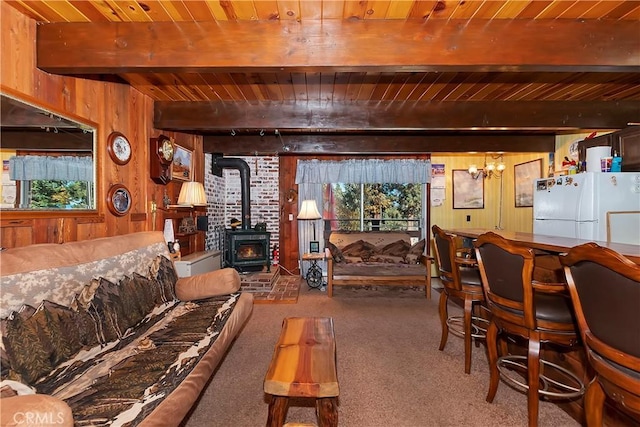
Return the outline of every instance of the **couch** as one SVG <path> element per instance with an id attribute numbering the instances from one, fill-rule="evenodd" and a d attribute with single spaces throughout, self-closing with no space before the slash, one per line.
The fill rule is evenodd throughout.
<path id="1" fill-rule="evenodd" d="M 239 293 L 240 279 L 236 271 L 228 268 L 178 280 L 162 232 L 140 232 L 127 235 L 60 244 L 40 244 L 0 252 L 2 290 L 0 297 L 1 339 L 1 426 L 49 424 L 51 425 L 178 426 L 188 413 L 252 311 L 253 301 L 251 294 Z"/>
<path id="2" fill-rule="evenodd" d="M 360 286 L 367 285 L 404 286 L 425 286 L 426 298 L 431 299 L 431 257 L 424 255 L 426 241 L 422 240 L 412 245 L 410 234 L 403 232 L 391 232 L 375 231 L 355 232 L 333 231 L 329 236 L 327 247 L 330 251 L 327 260 L 327 293 L 329 297 L 333 296 L 334 286 Z"/>

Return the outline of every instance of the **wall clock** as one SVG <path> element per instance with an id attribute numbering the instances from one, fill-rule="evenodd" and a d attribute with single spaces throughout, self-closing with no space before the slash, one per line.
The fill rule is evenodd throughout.
<path id="1" fill-rule="evenodd" d="M 150 138 L 150 176 L 153 181 L 159 184 L 166 185 L 171 179 L 171 167 L 175 150 L 175 146 L 172 139 L 164 135 L 160 135 L 156 138 Z"/>
<path id="2" fill-rule="evenodd" d="M 127 164 L 130 160 L 132 155 L 132 148 L 130 143 L 126 136 L 119 132 L 112 132 L 109 136 L 107 142 L 107 150 L 111 158 L 115 163 L 119 165 L 123 165 Z"/>
<path id="3" fill-rule="evenodd" d="M 130 191 L 122 184 L 115 184 L 110 187 L 107 196 L 107 207 L 111 213 L 117 216 L 123 216 L 129 212 L 132 204 L 132 199 Z"/>

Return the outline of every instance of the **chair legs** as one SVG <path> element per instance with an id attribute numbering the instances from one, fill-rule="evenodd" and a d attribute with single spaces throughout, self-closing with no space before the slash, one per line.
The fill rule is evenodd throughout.
<path id="1" fill-rule="evenodd" d="M 528 358 L 527 356 L 528 388 L 527 392 L 528 398 L 528 423 L 529 427 L 536 427 L 538 423 L 539 397 L 540 369 L 540 342 L 539 335 L 534 332 L 532 332 L 528 340 Z"/>
<path id="2" fill-rule="evenodd" d="M 528 425 L 531 427 L 537 426 L 539 402 L 540 363 L 539 359 L 540 349 L 540 343 L 539 338 L 535 333 L 529 339 L 527 363 L 527 380 L 528 388 L 527 392 L 528 402 Z M 500 373 L 498 367 L 498 328 L 495 322 L 491 321 L 487 333 L 487 344 L 490 372 L 490 381 L 489 390 L 487 394 L 486 401 L 490 403 L 494 400 L 500 380 Z"/>
<path id="3" fill-rule="evenodd" d="M 465 359 L 465 373 L 470 374 L 471 361 L 472 345 L 472 332 L 471 327 L 473 306 L 473 302 L 470 298 L 465 298 L 464 305 L 464 337 Z"/>
<path id="4" fill-rule="evenodd" d="M 586 413 L 586 421 L 587 427 L 601 427 L 603 420 L 603 407 L 605 399 L 605 394 L 597 378 L 594 378 L 588 386 L 585 396 L 585 400 L 584 404 Z"/>
<path id="5" fill-rule="evenodd" d="M 439 312 L 441 323 L 442 330 L 440 343 L 439 348 L 440 351 L 443 351 L 446 345 L 448 338 L 448 325 L 447 321 L 448 317 L 447 305 L 448 301 L 448 295 L 446 291 L 442 291 L 439 300 Z"/>
<path id="6" fill-rule="evenodd" d="M 530 427 L 537 426 L 539 402 L 540 362 L 539 358 L 540 350 L 540 343 L 539 338 L 535 333 L 529 339 L 527 363 L 527 380 L 528 388 L 527 392 L 528 400 L 528 424 Z M 498 334 L 499 330 L 495 322 L 491 320 L 487 333 L 487 347 L 489 360 L 490 376 L 490 380 L 489 389 L 487 394 L 486 401 L 490 403 L 494 400 L 500 380 L 500 373 L 498 367 Z"/>
<path id="7" fill-rule="evenodd" d="M 474 334 L 472 328 L 474 305 L 474 301 L 470 298 L 465 298 L 464 305 L 462 332 L 456 328 L 451 332 L 464 338 L 465 358 L 465 373 L 470 375 L 472 351 L 472 346 Z M 441 339 L 439 347 L 440 351 L 444 350 L 447 342 L 451 320 L 448 315 L 448 295 L 446 291 L 443 291 L 440 296 L 439 303 L 439 312 L 442 330 Z"/>
<path id="8" fill-rule="evenodd" d="M 488 392 L 486 398 L 486 402 L 492 403 L 496 395 L 500 379 L 500 375 L 497 364 L 498 360 L 497 342 L 498 328 L 495 322 L 492 320 L 488 328 L 486 337 L 489 362 L 490 376 L 490 383 Z"/>
<path id="9" fill-rule="evenodd" d="M 584 388 L 581 379 L 564 367 L 540 359 L 541 343 L 541 337 L 539 331 L 530 331 L 527 356 L 513 355 L 508 353 L 506 341 L 499 339 L 501 329 L 495 321 L 491 320 L 487 332 L 486 337 L 490 374 L 490 381 L 486 401 L 490 403 L 494 400 L 501 379 L 518 389 L 527 392 L 528 427 L 536 427 L 538 423 L 540 396 L 569 399 L 578 397 L 583 394 Z M 602 417 L 602 407 L 604 400 L 604 394 L 598 382 L 594 381 L 590 387 L 585 402 L 585 407 L 587 411 L 587 423 L 588 427 L 596 426 L 601 427 Z M 518 374 L 512 376 L 506 372 L 524 373 L 526 369 L 526 384 Z M 588 423 L 591 416 L 593 420 L 592 424 Z M 553 375 L 549 374 L 553 370 Z"/>

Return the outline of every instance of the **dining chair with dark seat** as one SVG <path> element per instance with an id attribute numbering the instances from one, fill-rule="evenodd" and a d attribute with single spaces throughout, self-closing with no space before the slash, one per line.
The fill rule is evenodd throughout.
<path id="1" fill-rule="evenodd" d="M 623 407 L 635 414 L 636 419 L 640 414 L 640 266 L 616 252 L 593 243 L 589 243 L 572 248 L 567 254 L 560 257 L 565 270 L 568 285 L 588 362 L 595 374 L 594 380 L 588 385 L 585 397 L 586 422 L 589 427 L 602 425 L 604 401 L 607 396 Z"/>
<path id="2" fill-rule="evenodd" d="M 487 345 L 490 369 L 490 384 L 486 400 L 491 403 L 495 397 L 501 378 L 514 387 L 527 393 L 529 426 L 537 426 L 540 396 L 551 398 L 578 398 L 584 393 L 584 385 L 582 379 L 565 367 L 540 358 L 542 344 L 551 343 L 570 347 L 578 342 L 578 335 L 568 292 L 564 283 L 543 283 L 533 280 L 535 255 L 532 249 L 521 246 L 517 246 L 495 233 L 490 232 L 479 236 L 474 243 L 487 305 L 491 313 L 491 318 L 487 333 Z M 519 337 L 527 341 L 527 355 L 509 354 L 507 345 L 502 340 L 499 355 L 498 338 Z"/>
<path id="3" fill-rule="evenodd" d="M 445 349 L 449 332 L 464 339 L 465 353 L 465 373 L 469 374 L 471 366 L 472 344 L 472 339 L 484 339 L 486 328 L 483 323 L 487 321 L 480 315 L 481 310 L 477 309 L 484 299 L 479 271 L 473 253 L 473 249 L 463 247 L 457 243 L 457 237 L 446 232 L 436 225 L 432 227 L 434 237 L 436 260 L 440 279 L 443 286 L 439 301 L 439 311 L 442 329 L 441 340 L 439 347 L 440 352 Z M 458 316 L 448 316 L 448 301 L 450 297 L 462 300 L 464 304 L 462 318 Z M 474 312 L 478 314 L 474 317 Z"/>

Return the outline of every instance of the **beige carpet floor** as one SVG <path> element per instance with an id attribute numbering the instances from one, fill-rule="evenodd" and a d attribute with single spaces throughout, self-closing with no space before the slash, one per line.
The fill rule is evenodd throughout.
<path id="1" fill-rule="evenodd" d="M 398 289 L 394 288 L 366 289 L 337 288 L 330 300 L 323 291 L 308 288 L 303 280 L 297 304 L 256 304 L 251 316 L 186 422 L 186 427 L 214 426 L 243 427 L 265 426 L 269 401 L 263 392 L 263 381 L 284 316 L 333 316 L 337 345 L 338 376 L 340 384 L 339 423 L 343 427 L 484 426 L 527 426 L 526 396 L 501 383 L 493 404 L 485 402 L 489 375 L 484 347 L 474 347 L 471 375 L 464 374 L 462 339 L 450 335 L 445 351 L 438 351 L 440 328 L 437 309 L 438 292 L 433 292 L 432 300 L 426 300 L 423 289 Z M 579 426 L 571 417 L 553 403 L 541 402 L 539 426 Z M 316 422 L 312 402 L 299 401 L 300 407 L 290 407 L 287 422 Z M 450 310 L 461 310 L 456 305 Z"/>

